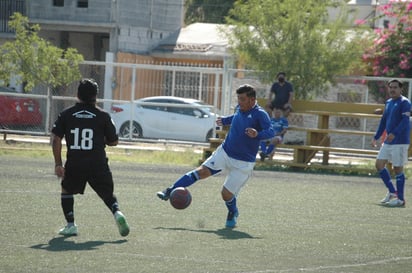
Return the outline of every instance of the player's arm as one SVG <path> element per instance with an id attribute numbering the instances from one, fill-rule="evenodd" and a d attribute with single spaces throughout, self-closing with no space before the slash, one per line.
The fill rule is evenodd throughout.
<path id="1" fill-rule="evenodd" d="M 55 164 L 55 174 L 59 177 L 63 177 L 64 175 L 64 171 L 61 153 L 62 151 L 62 138 L 52 133 L 51 137 L 52 139 L 52 148 Z"/>
<path id="2" fill-rule="evenodd" d="M 118 135 L 116 134 L 116 130 L 114 122 L 108 114 L 106 112 L 106 119 L 105 134 L 104 141 L 106 145 L 111 146 L 116 146 L 118 143 Z"/>
<path id="3" fill-rule="evenodd" d="M 374 146 L 376 145 L 376 141 L 380 138 L 385 130 L 386 126 L 387 113 L 388 112 L 384 111 L 382 116 L 378 127 L 376 131 L 375 135 L 372 140 L 372 145 Z M 386 109 L 386 104 L 385 107 Z"/>
<path id="4" fill-rule="evenodd" d="M 272 126 L 271 125 L 270 119 L 266 112 L 259 112 L 261 113 L 258 117 L 258 121 L 262 130 L 258 132 L 257 136 L 256 137 L 261 140 L 274 138 L 273 137 L 275 136 L 275 132 Z"/>
<path id="5" fill-rule="evenodd" d="M 266 107 L 271 106 L 272 101 L 274 96 L 274 92 L 272 92 L 273 86 L 272 84 L 272 86 L 269 90 L 267 95 L 267 99 L 268 98 L 266 103 Z"/>

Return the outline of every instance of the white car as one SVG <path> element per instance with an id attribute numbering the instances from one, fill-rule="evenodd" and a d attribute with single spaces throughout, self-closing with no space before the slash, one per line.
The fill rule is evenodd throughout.
<path id="1" fill-rule="evenodd" d="M 111 109 L 111 115 L 120 138 L 132 139 L 139 138 L 171 139 L 176 140 L 203 142 L 207 142 L 212 137 L 216 119 L 216 114 L 210 111 L 210 106 L 201 101 L 193 99 L 170 96 L 156 96 L 143 98 L 135 101 L 131 109 L 132 103 L 118 104 L 114 104 Z"/>

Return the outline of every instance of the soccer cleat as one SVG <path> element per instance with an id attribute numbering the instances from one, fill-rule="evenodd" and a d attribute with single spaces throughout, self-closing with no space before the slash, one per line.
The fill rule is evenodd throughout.
<path id="1" fill-rule="evenodd" d="M 170 197 L 171 191 L 172 193 L 172 188 L 167 188 L 167 189 L 163 191 L 157 192 L 157 196 L 161 199 L 165 201 L 167 201 Z"/>
<path id="2" fill-rule="evenodd" d="M 239 215 L 238 211 L 232 212 L 233 211 L 229 211 L 227 217 L 226 224 L 226 228 L 234 228 L 236 226 L 237 220 L 237 219 Z"/>
<path id="3" fill-rule="evenodd" d="M 125 217 L 122 212 L 118 211 L 116 211 L 114 215 L 114 217 L 118 227 L 120 235 L 122 236 L 126 236 L 128 235 L 130 230 L 127 222 Z"/>
<path id="4" fill-rule="evenodd" d="M 390 200 L 389 202 L 385 203 L 386 206 L 391 207 L 404 207 L 405 205 L 405 201 L 403 200 L 401 200 L 397 198 Z"/>
<path id="5" fill-rule="evenodd" d="M 384 197 L 381 201 L 382 204 L 385 204 L 396 198 L 397 198 L 397 197 L 396 193 L 394 193 L 388 192 L 385 197 L 385 199 Z"/>
<path id="6" fill-rule="evenodd" d="M 60 229 L 59 232 L 60 235 L 69 236 L 76 236 L 78 234 L 78 230 L 77 225 L 73 224 L 75 225 L 68 225 Z"/>

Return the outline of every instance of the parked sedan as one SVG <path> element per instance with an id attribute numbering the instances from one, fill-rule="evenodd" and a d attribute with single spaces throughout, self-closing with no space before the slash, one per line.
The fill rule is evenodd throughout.
<path id="1" fill-rule="evenodd" d="M 116 125 L 117 131 L 120 138 L 145 138 L 168 139 L 203 142 L 207 142 L 212 136 L 216 118 L 216 114 L 212 113 L 207 105 L 201 101 L 193 99 L 170 96 L 157 96 L 144 98 L 137 100 L 133 103 L 133 108 L 131 108 L 132 103 L 116 104 L 112 106 L 111 116 Z"/>
<path id="2" fill-rule="evenodd" d="M 7 128 L 20 126 L 37 126 L 41 125 L 42 121 L 42 115 L 40 111 L 40 105 L 38 101 L 32 98 L 23 97 L 19 96 L 15 96 L 3 93 L 12 93 L 17 94 L 16 90 L 6 87 L 0 87 L 0 128 L 3 127 Z"/>

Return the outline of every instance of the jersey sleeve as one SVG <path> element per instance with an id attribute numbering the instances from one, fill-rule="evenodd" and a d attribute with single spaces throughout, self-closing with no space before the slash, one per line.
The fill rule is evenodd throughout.
<path id="1" fill-rule="evenodd" d="M 52 129 L 52 133 L 61 138 L 63 138 L 65 133 L 64 124 L 64 117 L 63 119 L 64 114 L 62 113 L 61 112 L 53 125 Z"/>
<path id="2" fill-rule="evenodd" d="M 117 135 L 115 126 L 113 121 L 108 113 L 104 113 L 105 119 L 105 136 L 107 141 L 109 142 L 113 142 L 118 140 L 118 135 Z"/>
<path id="3" fill-rule="evenodd" d="M 270 139 L 274 137 L 275 135 L 275 133 L 272 124 L 271 126 L 271 121 L 268 114 L 267 114 L 265 110 L 261 109 L 262 110 L 258 111 L 259 115 L 258 119 L 261 130 L 258 133 L 257 138 L 261 140 Z"/>

